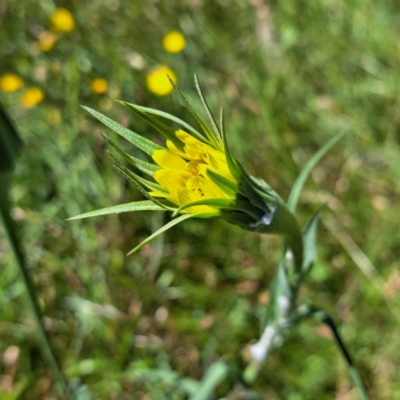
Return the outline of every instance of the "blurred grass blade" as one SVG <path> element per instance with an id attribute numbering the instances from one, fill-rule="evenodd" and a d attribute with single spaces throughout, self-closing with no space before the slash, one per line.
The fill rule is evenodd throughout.
<path id="1" fill-rule="evenodd" d="M 107 117 L 96 111 L 86 106 L 81 107 L 90 113 L 101 122 L 115 132 L 133 144 L 137 147 L 145 152 L 150 155 L 156 150 L 163 150 L 164 148 L 141 136 L 128 129 Z"/>
<path id="2" fill-rule="evenodd" d="M 357 389 L 362 400 L 368 400 L 369 398 L 357 368 L 354 364 L 352 359 L 343 341 L 333 320 L 328 313 L 322 310 L 315 308 L 313 311 L 313 316 L 317 319 L 321 321 L 330 328 L 341 353 L 348 366 L 350 374 L 352 378 L 354 384 Z"/>
<path id="3" fill-rule="evenodd" d="M 35 288 L 29 273 L 24 252 L 18 235 L 18 231 L 14 221 L 11 217 L 11 210 L 12 206 L 8 196 L 11 180 L 11 173 L 14 167 L 17 155 L 21 149 L 22 143 L 19 136 L 5 112 L 0 108 L 0 153 L 2 160 L 0 174 L 0 221 L 2 221 L 6 235 L 8 239 L 25 286 L 26 295 L 34 317 L 36 321 L 38 338 L 40 342 L 40 348 L 44 359 L 46 359 L 53 372 L 57 388 L 61 392 L 69 399 L 72 398 L 67 384 L 44 327 L 42 315 L 37 298 Z"/>
<path id="4" fill-rule="evenodd" d="M 155 204 L 150 200 L 146 200 L 144 201 L 132 202 L 104 208 L 82 214 L 67 219 L 68 221 L 73 220 L 81 219 L 98 216 L 112 214 L 117 214 L 126 212 L 141 211 L 149 210 L 152 211 L 164 211 L 165 209 Z"/>
<path id="5" fill-rule="evenodd" d="M 146 244 L 150 242 L 154 239 L 174 226 L 187 219 L 195 217 L 195 215 L 191 214 L 187 214 L 179 217 L 171 221 L 155 232 L 150 236 L 133 249 L 129 252 L 128 251 L 127 255 L 131 255 L 132 254 L 141 248 Z"/>
<path id="6" fill-rule="evenodd" d="M 300 173 L 292 187 L 287 203 L 289 210 L 294 213 L 297 205 L 300 194 L 305 183 L 312 170 L 326 153 L 343 137 L 345 136 L 346 132 L 345 130 L 341 130 L 339 133 L 334 136 L 317 152 L 313 156 L 307 163 Z"/>
<path id="7" fill-rule="evenodd" d="M 12 123 L 8 117 L 6 113 L 0 105 L 0 176 L 4 174 L 8 173 L 12 171 L 14 167 L 16 159 L 22 148 L 22 141 L 18 135 Z"/>
<path id="8" fill-rule="evenodd" d="M 311 317 L 325 324 L 330 329 L 342 355 L 348 367 L 353 382 L 359 393 L 361 400 L 369 400 L 368 395 L 363 383 L 360 375 L 354 363 L 350 354 L 345 345 L 331 316 L 325 311 L 319 308 L 309 304 L 302 304 L 297 309 L 292 312 L 291 317 L 287 326 L 293 326 L 307 318 Z"/>
<path id="9" fill-rule="evenodd" d="M 228 377 L 229 373 L 229 367 L 227 363 L 221 360 L 212 364 L 207 370 L 204 377 L 201 381 L 196 393 L 189 398 L 191 400 L 210 400 L 214 398 L 213 394 L 215 389 L 222 381 Z"/>

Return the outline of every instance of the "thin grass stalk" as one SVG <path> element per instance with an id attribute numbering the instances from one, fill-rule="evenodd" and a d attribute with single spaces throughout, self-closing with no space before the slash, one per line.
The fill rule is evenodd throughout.
<path id="1" fill-rule="evenodd" d="M 4 228 L 13 252 L 26 289 L 26 298 L 35 320 L 37 334 L 40 344 L 40 349 L 44 358 L 46 359 L 53 372 L 55 380 L 55 385 L 58 392 L 65 395 L 67 399 L 73 399 L 59 364 L 49 340 L 44 327 L 43 320 L 33 283 L 28 270 L 24 253 L 20 244 L 15 224 L 10 215 L 11 207 L 8 197 L 8 190 L 10 182 L 10 178 L 6 176 L 0 178 L 0 186 L 2 190 L 0 197 L 0 213 Z"/>

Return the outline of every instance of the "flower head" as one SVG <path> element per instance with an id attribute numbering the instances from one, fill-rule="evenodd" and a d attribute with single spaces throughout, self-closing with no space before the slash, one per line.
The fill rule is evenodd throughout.
<path id="1" fill-rule="evenodd" d="M 163 96 L 168 94 L 173 91 L 173 87 L 168 78 L 169 76 L 175 84 L 177 82 L 177 78 L 174 72 L 166 65 L 162 65 L 153 70 L 147 74 L 146 81 L 148 89 L 155 94 L 159 96 Z"/>
<path id="2" fill-rule="evenodd" d="M 51 50 L 54 46 L 58 39 L 58 37 L 53 33 L 48 31 L 44 31 L 39 37 L 38 41 L 38 45 L 39 49 L 43 52 L 47 52 Z"/>
<path id="3" fill-rule="evenodd" d="M 178 53 L 182 51 L 185 47 L 186 46 L 186 42 L 185 38 L 180 32 L 176 31 L 169 31 L 163 38 L 162 43 L 165 50 L 170 53 Z"/>
<path id="4" fill-rule="evenodd" d="M 102 78 L 97 78 L 91 81 L 91 91 L 97 94 L 103 94 L 107 92 L 108 88 L 108 84 L 106 80 Z"/>
<path id="5" fill-rule="evenodd" d="M 17 75 L 13 74 L 4 74 L 0 79 L 0 87 L 2 91 L 8 93 L 12 93 L 20 89 L 24 84 L 24 82 L 22 78 Z"/>
<path id="6" fill-rule="evenodd" d="M 58 8 L 51 14 L 50 19 L 50 21 L 54 30 L 61 32 L 67 32 L 72 31 L 75 27 L 75 21 L 70 11 L 64 8 Z"/>
<path id="7" fill-rule="evenodd" d="M 44 93 L 43 90 L 37 87 L 31 87 L 24 92 L 20 99 L 20 104 L 25 108 L 30 108 L 38 104 L 43 101 L 44 97 Z"/>
<path id="8" fill-rule="evenodd" d="M 108 137 L 104 136 L 117 152 L 137 170 L 149 176 L 147 180 L 122 164 L 116 159 L 115 169 L 142 193 L 149 200 L 121 205 L 80 215 L 74 219 L 119 212 L 145 210 L 163 210 L 172 211 L 174 216 L 181 214 L 132 250 L 132 253 L 169 228 L 188 218 L 203 218 L 220 217 L 247 230 L 263 232 L 279 232 L 279 225 L 274 223 L 275 217 L 280 215 L 281 203 L 279 196 L 263 181 L 250 176 L 230 152 L 226 140 L 223 111 L 220 115 L 220 127 L 215 121 L 204 98 L 196 77 L 195 78 L 197 89 L 211 123 L 210 127 L 193 108 L 172 81 L 170 81 L 200 126 L 202 133 L 187 123 L 170 114 L 124 102 L 120 102 L 162 134 L 166 139 L 165 146 L 160 146 L 122 126 L 94 110 L 83 107 L 100 121 L 150 156 L 154 163 L 150 163 L 129 155 Z M 161 118 L 169 120 L 180 125 L 180 129 L 175 130 L 163 122 Z M 284 213 L 278 219 L 284 218 Z"/>

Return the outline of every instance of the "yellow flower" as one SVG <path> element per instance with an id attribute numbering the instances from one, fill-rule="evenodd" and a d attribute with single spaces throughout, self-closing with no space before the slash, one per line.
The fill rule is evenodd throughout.
<path id="1" fill-rule="evenodd" d="M 182 51 L 185 47 L 186 43 L 185 37 L 179 32 L 177 31 L 169 31 L 163 38 L 162 43 L 165 50 L 171 53 L 178 53 Z"/>
<path id="2" fill-rule="evenodd" d="M 58 109 L 54 109 L 49 111 L 47 116 L 48 122 L 52 125 L 56 125 L 60 123 L 61 119 L 61 114 L 59 110 Z"/>
<path id="3" fill-rule="evenodd" d="M 53 28 L 57 31 L 64 32 L 68 32 L 73 30 L 75 26 L 75 22 L 73 16 L 69 10 L 62 8 L 58 8 L 51 14 L 50 19 Z"/>
<path id="4" fill-rule="evenodd" d="M 2 91 L 8 93 L 12 93 L 18 90 L 23 86 L 24 82 L 22 78 L 14 74 L 4 74 L 0 79 L 0 87 Z"/>
<path id="5" fill-rule="evenodd" d="M 30 108 L 40 103 L 44 98 L 44 93 L 41 88 L 35 87 L 31 87 L 24 92 L 20 99 L 20 104 L 25 108 Z"/>
<path id="6" fill-rule="evenodd" d="M 124 204 L 83 214 L 72 218 L 76 219 L 121 212 L 147 210 L 172 211 L 174 216 L 182 214 L 168 223 L 132 250 L 129 255 L 171 227 L 189 218 L 206 218 L 219 217 L 246 230 L 262 232 L 278 232 L 281 227 L 271 223 L 274 215 L 285 207 L 279 208 L 280 198 L 263 180 L 251 177 L 229 151 L 225 136 L 223 111 L 220 116 L 220 127 L 215 121 L 202 94 L 197 78 L 195 78 L 197 89 L 211 123 L 210 127 L 192 107 L 180 91 L 174 86 L 203 131 L 201 132 L 180 119 L 164 112 L 124 102 L 120 102 L 166 137 L 165 146 L 161 146 L 141 136 L 92 109 L 83 107 L 101 122 L 149 155 L 155 163 L 150 163 L 129 155 L 108 137 L 103 135 L 119 154 L 135 168 L 151 178 L 146 179 L 117 161 L 115 166 L 118 172 L 141 192 L 149 200 Z M 163 122 L 160 118 L 169 120 L 182 127 L 176 131 Z M 163 70 L 163 74 L 172 72 Z M 286 219 L 279 214 L 281 220 Z"/>
<path id="7" fill-rule="evenodd" d="M 55 34 L 51 32 L 45 31 L 40 36 L 38 40 L 38 45 L 39 49 L 43 52 L 47 52 L 51 50 L 54 46 L 58 38 Z"/>
<path id="8" fill-rule="evenodd" d="M 146 79 L 147 86 L 150 91 L 159 96 L 163 96 L 168 94 L 173 91 L 173 87 L 169 80 L 168 75 L 175 84 L 177 82 L 177 78 L 175 74 L 168 66 L 163 65 L 151 71 L 147 76 Z"/>
<path id="9" fill-rule="evenodd" d="M 162 150 L 155 150 L 152 154 L 152 158 L 161 168 L 154 172 L 153 178 L 167 191 L 163 192 L 153 191 L 149 193 L 151 196 L 163 198 L 168 200 L 179 207 L 192 202 L 214 198 L 235 200 L 231 192 L 227 193 L 211 180 L 207 173 L 210 170 L 230 180 L 235 180 L 229 170 L 223 151 L 217 150 L 193 137 L 181 129 L 175 132 L 176 136 L 184 145 L 181 152 L 170 139 L 166 143 L 168 149 Z M 218 212 L 218 208 L 207 206 L 195 206 L 184 209 L 183 213 L 199 214 L 202 213 L 213 213 Z"/>
<path id="10" fill-rule="evenodd" d="M 104 94 L 108 89 L 108 85 L 107 81 L 101 78 L 97 78 L 91 81 L 91 89 L 94 93 L 99 94 Z"/>

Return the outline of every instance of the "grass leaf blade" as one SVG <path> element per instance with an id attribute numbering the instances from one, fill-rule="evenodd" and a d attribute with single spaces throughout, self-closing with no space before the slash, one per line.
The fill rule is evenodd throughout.
<path id="1" fill-rule="evenodd" d="M 148 210 L 151 211 L 161 211 L 165 209 L 155 204 L 149 200 L 141 201 L 122 204 L 117 205 L 100 209 L 82 214 L 67 219 L 67 221 L 99 216 L 103 215 L 125 213 L 123 212 L 144 211 Z"/>
<path id="2" fill-rule="evenodd" d="M 156 150 L 160 150 L 164 149 L 164 148 L 126 128 L 120 124 L 114 121 L 100 113 L 86 106 L 81 106 L 90 113 L 101 122 L 115 132 L 133 144 L 137 147 L 145 152 L 150 155 Z"/>
<path id="3" fill-rule="evenodd" d="M 330 139 L 308 162 L 302 170 L 296 180 L 292 187 L 287 203 L 289 210 L 294 213 L 295 212 L 299 197 L 302 189 L 306 181 L 312 170 L 326 153 L 343 137 L 345 136 L 346 132 L 345 130 L 341 130 L 341 131 Z"/>

